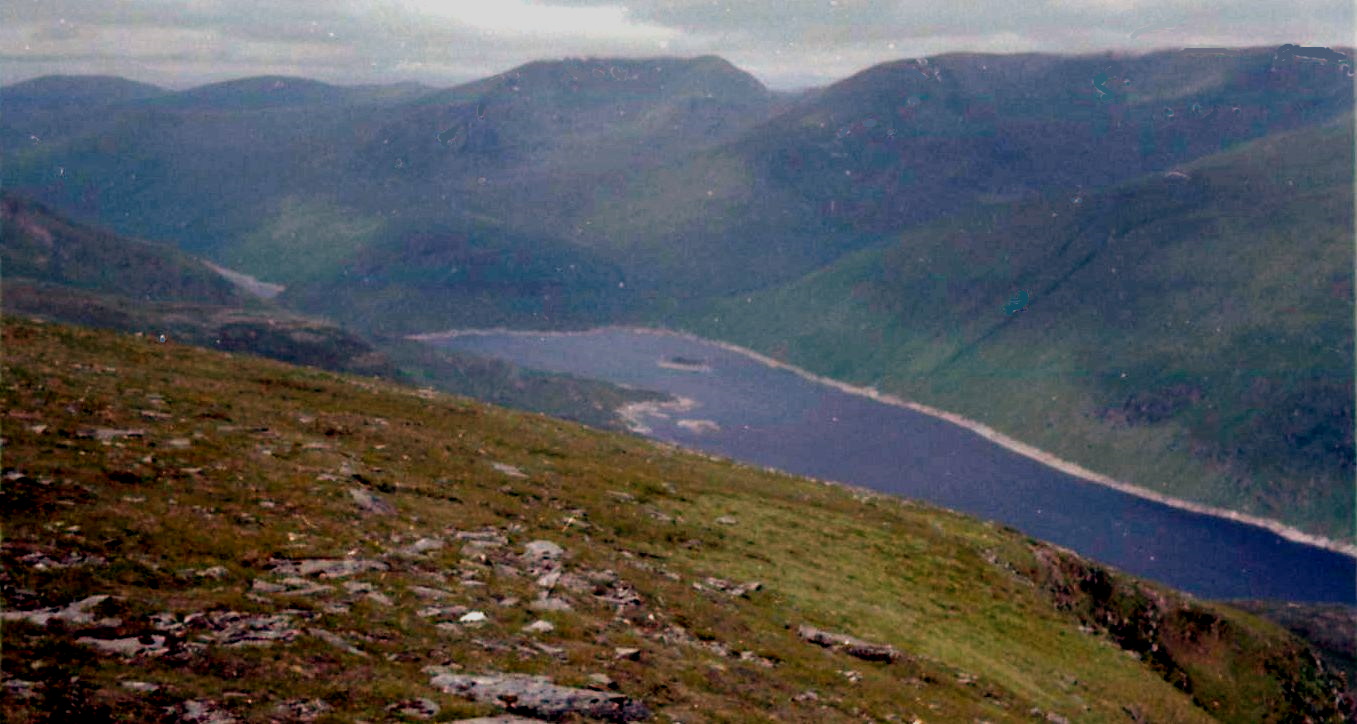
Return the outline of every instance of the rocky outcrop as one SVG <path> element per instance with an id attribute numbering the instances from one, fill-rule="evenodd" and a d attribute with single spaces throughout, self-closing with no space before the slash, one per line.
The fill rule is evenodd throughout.
<path id="1" fill-rule="evenodd" d="M 825 631 L 808 625 L 800 625 L 798 629 L 798 635 L 807 642 L 833 649 L 864 660 L 892 663 L 905 658 L 905 654 L 891 646 L 869 642 L 844 634 Z"/>
<path id="2" fill-rule="evenodd" d="M 617 722 L 637 721 L 649 718 L 651 714 L 645 704 L 622 695 L 557 685 L 544 676 L 492 673 L 478 675 L 447 673 L 434 669 L 431 685 L 447 693 L 466 697 L 479 702 L 500 706 L 513 713 L 553 721 L 559 721 L 571 716 L 583 716 Z"/>

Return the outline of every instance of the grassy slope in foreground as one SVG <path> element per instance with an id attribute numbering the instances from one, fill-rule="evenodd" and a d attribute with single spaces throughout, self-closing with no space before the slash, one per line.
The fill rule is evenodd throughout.
<path id="1" fill-rule="evenodd" d="M 954 513 L 701 457 L 656 444 L 381 382 L 94 331 L 10 320 L 3 326 L 5 445 L 3 594 L 7 616 L 108 594 L 94 621 L 5 622 L 3 710 L 8 721 L 85 720 L 107 714 L 138 721 L 189 700 L 255 719 L 282 711 L 317 711 L 375 719 L 393 702 L 421 696 L 437 702 L 444 717 L 490 714 L 496 707 L 442 694 L 422 667 L 441 664 L 461 673 L 510 671 L 548 674 L 559 684 L 582 686 L 601 673 L 664 720 L 1030 720 L 1052 711 L 1077 721 L 1161 721 L 1337 719 L 1338 682 L 1298 640 L 1258 618 L 1100 568 L 1063 551 Z M 523 605 L 540 595 L 518 552 L 536 538 L 562 545 L 566 571 L 551 592 L 572 610 L 542 613 Z M 863 661 L 798 640 L 800 623 L 890 643 L 907 655 L 893 665 Z M 319 557 L 378 567 L 334 580 L 288 577 L 289 563 Z M 137 659 L 97 651 L 96 639 L 159 653 Z M 742 597 L 721 593 L 710 577 L 765 586 Z M 483 624 L 459 623 L 457 605 L 487 614 Z M 554 631 L 530 635 L 521 629 L 538 617 L 554 623 Z M 231 647 L 262 632 L 278 636 L 271 644 Z M 160 687 L 145 693 L 120 683 L 135 680 Z"/>
<path id="2" fill-rule="evenodd" d="M 1339 541 L 1353 542 L 1352 133 L 1348 121 L 1259 141 L 1186 165 L 1186 177 L 1147 177 L 1110 190 L 978 209 L 973 213 L 908 232 L 890 246 L 857 254 L 791 285 L 726 301 L 689 318 L 687 326 L 701 334 L 742 344 L 821 374 L 866 385 L 966 416 L 1078 465 L 1160 493 L 1273 519 Z M 1020 289 L 1032 295 L 1027 311 L 1006 316 L 1003 304 Z"/>

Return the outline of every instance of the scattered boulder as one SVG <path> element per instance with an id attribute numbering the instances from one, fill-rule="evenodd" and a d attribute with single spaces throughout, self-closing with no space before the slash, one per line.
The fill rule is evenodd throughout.
<path id="1" fill-rule="evenodd" d="M 234 724 L 239 720 L 217 707 L 216 702 L 197 700 L 187 700 L 175 706 L 166 708 L 166 712 L 180 722 L 187 724 Z"/>
<path id="2" fill-rule="evenodd" d="M 350 495 L 361 510 L 369 514 L 386 515 L 394 514 L 396 510 L 392 505 L 376 495 L 362 488 L 354 488 L 348 490 Z"/>
<path id="3" fill-rule="evenodd" d="M 483 717 L 455 720 L 454 724 L 539 724 L 544 720 L 508 715 L 503 716 Z"/>
<path id="4" fill-rule="evenodd" d="M 528 476 L 518 468 L 512 465 L 496 462 L 491 462 L 491 467 L 497 471 L 507 476 L 514 478 L 527 478 Z"/>
<path id="5" fill-rule="evenodd" d="M 614 647 L 614 659 L 623 660 L 639 661 L 641 656 L 641 650 L 637 648 L 623 647 Z"/>
<path id="6" fill-rule="evenodd" d="M 324 701 L 317 699 L 306 700 L 300 699 L 281 701 L 273 707 L 273 715 L 287 722 L 310 722 L 315 721 L 333 708 Z"/>
<path id="7" fill-rule="evenodd" d="M 432 551 L 443 548 L 445 544 L 440 540 L 432 538 L 420 538 L 410 545 L 397 550 L 396 554 L 408 557 L 421 557 Z"/>
<path id="8" fill-rule="evenodd" d="M 450 592 L 438 589 L 422 586 L 410 586 L 407 590 L 422 598 L 437 600 L 443 599 L 453 596 Z"/>
<path id="9" fill-rule="evenodd" d="M 417 615 L 423 618 L 432 618 L 441 620 L 445 620 L 460 617 L 467 613 L 468 609 L 464 606 L 455 605 L 453 606 L 437 606 L 424 608 L 417 611 Z"/>
<path id="10" fill-rule="evenodd" d="M 337 634 L 327 630 L 315 627 L 306 629 L 308 634 L 337 648 L 347 653 L 365 658 L 368 654 L 353 645 Z"/>
<path id="11" fill-rule="evenodd" d="M 649 718 L 650 713 L 645 704 L 622 695 L 556 685 L 544 676 L 493 673 L 478 675 L 443 673 L 432 677 L 430 684 L 444 692 L 503 707 L 512 713 L 552 720 L 558 720 L 575 715 L 620 722 L 636 721 Z"/>
<path id="12" fill-rule="evenodd" d="M 572 605 L 567 601 L 561 598 L 549 596 L 545 596 L 529 603 L 527 607 L 531 610 L 541 612 L 560 612 L 573 610 Z"/>
<path id="13" fill-rule="evenodd" d="M 52 619 L 74 624 L 93 624 L 99 626 L 115 627 L 122 623 L 118 618 L 96 619 L 93 611 L 112 597 L 105 595 L 95 595 L 69 604 L 64 607 L 57 606 L 33 611 L 10 611 L 0 612 L 0 621 L 25 621 L 38 625 L 47 625 Z"/>
<path id="14" fill-rule="evenodd" d="M 167 645 L 165 636 L 148 634 L 137 637 L 130 637 L 114 639 L 101 639 L 90 637 L 83 637 L 76 639 L 77 643 L 89 646 L 105 654 L 117 655 L 129 658 L 142 657 L 156 657 L 168 653 L 169 649 Z"/>
<path id="15" fill-rule="evenodd" d="M 302 633 L 293 626 L 291 615 L 285 613 L 267 616 L 263 615 L 253 615 L 231 611 L 210 613 L 206 618 L 208 625 L 213 629 L 213 633 L 209 634 L 209 639 L 223 646 L 230 647 L 270 645 L 279 642 L 292 642 Z"/>
<path id="16" fill-rule="evenodd" d="M 534 563 L 559 560 L 564 557 L 565 552 L 563 548 L 554 542 L 543 540 L 534 540 L 524 545 L 524 560 L 530 563 Z"/>
<path id="17" fill-rule="evenodd" d="M 428 720 L 437 716 L 441 709 L 437 703 L 430 699 L 424 698 L 415 698 L 394 703 L 387 707 L 387 711 L 400 716 L 418 720 Z"/>
<path id="18" fill-rule="evenodd" d="M 825 631 L 806 625 L 800 625 L 797 634 L 805 641 L 828 648 L 835 649 L 864 660 L 892 663 L 905 657 L 903 653 L 889 645 L 872 643 L 844 634 Z"/>
<path id="19" fill-rule="evenodd" d="M 192 571 L 192 575 L 197 578 L 203 578 L 216 580 L 220 580 L 229 576 L 229 570 L 223 566 L 217 565 L 203 569 Z"/>
<path id="20" fill-rule="evenodd" d="M 300 577 L 290 576 L 275 583 L 258 579 L 252 581 L 251 590 L 257 593 L 289 595 L 312 595 L 334 591 L 333 587 L 325 584 L 317 584 Z"/>
<path id="21" fill-rule="evenodd" d="M 762 589 L 762 583 L 758 581 L 738 584 L 723 579 L 712 577 L 706 577 L 702 583 L 693 582 L 693 587 L 698 590 L 715 590 L 729 595 L 733 597 L 746 597 L 751 593 Z"/>
<path id="22" fill-rule="evenodd" d="M 109 442 L 119 438 L 130 437 L 144 437 L 147 432 L 143 429 L 127 429 L 96 427 L 78 430 L 76 434 L 76 438 L 87 439 L 95 439 L 101 442 Z"/>
<path id="23" fill-rule="evenodd" d="M 41 551 L 36 551 L 20 557 L 17 561 L 38 570 L 62 569 L 90 565 L 103 565 L 108 562 L 105 558 L 95 555 L 88 555 L 75 551 L 66 552 L 55 557 Z"/>
<path id="24" fill-rule="evenodd" d="M 524 626 L 522 630 L 526 633 L 540 634 L 545 633 L 549 633 L 555 630 L 555 625 L 548 621 L 539 619 L 528 625 Z"/>
<path id="25" fill-rule="evenodd" d="M 271 562 L 273 572 L 287 576 L 306 576 L 317 575 L 322 578 L 339 578 L 370 571 L 389 571 L 389 565 L 379 560 L 352 558 L 344 559 L 309 559 L 297 561 L 287 560 L 276 560 Z"/>
<path id="26" fill-rule="evenodd" d="M 41 685 L 37 682 L 11 678 L 3 681 L 0 685 L 7 694 L 18 700 L 25 700 L 37 697 L 39 694 L 38 690 Z"/>
<path id="27" fill-rule="evenodd" d="M 715 523 L 721 525 L 732 526 L 737 525 L 738 522 L 736 518 L 732 516 L 721 516 L 714 520 Z"/>

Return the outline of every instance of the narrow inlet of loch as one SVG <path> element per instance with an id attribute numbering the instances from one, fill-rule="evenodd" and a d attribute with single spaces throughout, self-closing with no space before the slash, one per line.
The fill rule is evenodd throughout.
<path id="1" fill-rule="evenodd" d="M 924 501 L 1003 523 L 1091 558 L 1209 599 L 1250 598 L 1357 603 L 1357 559 L 1324 549 L 1290 541 L 1262 528 L 1180 509 L 1084 481 L 1006 449 L 962 427 L 911 410 L 854 395 L 693 338 L 620 329 L 605 329 L 573 334 L 469 333 L 434 341 L 443 347 L 504 359 L 527 368 L 565 373 L 663 392 L 692 401 L 683 408 L 663 409 L 640 418 L 650 437 L 753 464 L 851 484 Z"/>

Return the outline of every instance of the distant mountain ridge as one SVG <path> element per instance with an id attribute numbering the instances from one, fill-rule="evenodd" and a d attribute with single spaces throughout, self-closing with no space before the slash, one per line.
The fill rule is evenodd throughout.
<path id="1" fill-rule="evenodd" d="M 1262 47 L 1207 54 L 1175 51 L 1074 56 L 957 53 L 882 63 L 824 88 L 792 96 L 770 93 L 753 77 L 717 57 L 540 61 L 454 88 L 342 87 L 302 79 L 254 78 L 89 107 L 30 107 L 0 116 L 1 182 L 78 219 L 142 238 L 172 242 L 209 260 L 287 287 L 279 303 L 388 335 L 470 326 L 573 328 L 618 322 L 681 323 L 771 352 L 795 354 L 804 367 L 947 405 L 1090 466 L 1180 495 L 1283 516 L 1331 535 L 1348 516 L 1337 485 L 1350 443 L 1338 431 L 1350 384 L 1325 371 L 1343 368 L 1351 337 L 1337 320 L 1351 296 L 1352 253 L 1333 236 L 1351 216 L 1351 172 L 1343 170 L 1334 131 L 1352 122 L 1351 67 Z M 1224 303 L 1236 325 L 1202 345 L 1176 327 L 1225 289 L 1277 299 L 1247 325 L 1237 302 Z M 965 378 L 1014 367 L 1070 386 L 1025 390 Z M 1031 330 L 1053 322 L 1053 296 L 1086 326 L 1050 345 Z M 1302 349 L 1320 359 L 1294 378 L 1268 373 L 1240 388 L 1232 369 L 1293 370 Z M 1124 348 L 1128 379 L 1072 380 L 1111 373 L 1099 353 Z M 1022 288 L 1032 294 L 1027 310 L 1003 316 L 1002 305 Z M 990 390 L 1005 402 L 986 412 L 967 388 Z M 1274 277 L 1280 268 L 1321 281 L 1287 287 Z M 1138 266 L 1168 260 L 1179 270 L 1171 281 Z M 151 91 L 120 88 L 90 96 L 117 98 Z M 1253 404 L 1209 413 L 1226 396 Z M 825 293 L 808 309 L 792 291 Z M 1241 187 L 1211 164 L 1240 168 Z"/>

